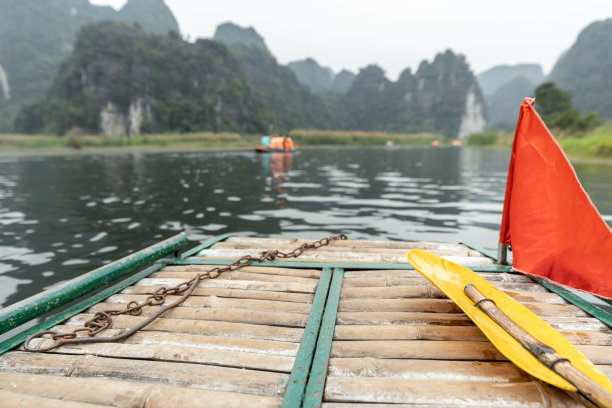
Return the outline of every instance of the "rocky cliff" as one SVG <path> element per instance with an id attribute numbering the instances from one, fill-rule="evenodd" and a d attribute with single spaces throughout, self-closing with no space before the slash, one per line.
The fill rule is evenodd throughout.
<path id="1" fill-rule="evenodd" d="M 44 132 L 63 133 L 74 126 L 109 135 L 130 135 L 138 133 L 143 129 L 156 132 L 173 131 L 185 132 L 202 130 L 260 132 L 266 131 L 267 123 L 262 105 L 253 94 L 236 59 L 223 44 L 208 40 L 199 40 L 193 45 L 175 36 L 160 36 L 148 34 L 139 28 L 117 23 L 104 22 L 88 26 L 80 31 L 71 57 L 63 64 L 50 89 L 46 98 L 22 108 L 14 125 L 21 133 Z"/>
<path id="2" fill-rule="evenodd" d="M 258 47 L 264 50 L 269 51 L 262 36 L 257 33 L 253 27 L 241 27 L 235 24 L 229 22 L 219 25 L 216 29 L 213 39 L 224 43 L 230 46 L 236 44 L 240 44 Z"/>
<path id="3" fill-rule="evenodd" d="M 44 95 L 59 67 L 61 62 L 69 56 L 72 50 L 76 32 L 81 27 L 93 21 L 112 20 L 132 23 L 136 22 L 147 31 L 167 34 L 169 30 L 178 31 L 178 24 L 162 0 L 129 0 L 119 12 L 110 7 L 94 6 L 87 0 L 0 0 L 0 65 L 2 69 L 4 81 L 8 86 L 2 86 L 3 90 L 10 89 L 10 98 L 0 96 L 0 131 L 10 130 L 14 116 L 21 105 L 34 100 Z"/>
<path id="4" fill-rule="evenodd" d="M 300 83 L 306 85 L 314 93 L 319 93 L 329 91 L 331 90 L 334 77 L 334 73 L 330 68 L 322 67 L 312 58 L 308 58 L 303 60 L 291 62 L 286 66 L 292 70 Z"/>
<path id="5" fill-rule="evenodd" d="M 596 111 L 606 118 L 612 118 L 612 72 L 612 26 L 612 18 L 593 23 L 585 28 L 579 35 L 575 43 L 559 59 L 550 74 L 548 79 L 556 83 L 561 88 L 572 92 L 574 106 L 584 112 Z"/>
<path id="6" fill-rule="evenodd" d="M 448 137 L 463 138 L 470 133 L 485 130 L 485 107 L 483 98 L 475 78 L 463 56 L 455 54 L 449 50 L 436 56 L 432 62 L 423 61 L 414 75 L 408 70 L 403 71 L 397 82 L 389 81 L 380 67 L 371 66 L 361 70 L 354 80 L 343 101 L 346 126 L 351 129 L 374 130 L 383 130 L 391 132 L 411 132 L 420 131 L 439 132 Z"/>
<path id="7" fill-rule="evenodd" d="M 304 85 L 300 84 L 292 70 L 278 63 L 275 57 L 268 51 L 266 46 L 262 48 L 263 40 L 259 41 L 260 36 L 251 28 L 244 28 L 231 24 L 223 24 L 224 29 L 218 28 L 215 34 L 215 39 L 226 43 L 232 52 L 238 59 L 250 86 L 263 103 L 264 109 L 270 113 L 271 120 L 268 132 L 286 132 L 293 128 L 317 128 L 322 129 L 334 126 L 335 120 L 320 97 L 312 94 L 310 90 Z M 231 36 L 227 35 L 227 31 L 232 32 Z"/>

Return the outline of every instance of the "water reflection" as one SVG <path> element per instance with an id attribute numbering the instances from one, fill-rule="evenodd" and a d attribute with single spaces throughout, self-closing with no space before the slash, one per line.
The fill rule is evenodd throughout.
<path id="1" fill-rule="evenodd" d="M 37 158 L 0 158 L 0 303 L 6 305 L 151 244 L 180 231 L 187 231 L 191 239 L 197 241 L 221 234 L 318 238 L 343 231 L 353 239 L 469 241 L 491 248 L 495 248 L 500 220 L 509 152 L 503 149 L 427 148 L 356 148 L 303 150 L 297 154 L 257 154 L 249 152 L 59 157 Z M 612 165 L 578 164 L 576 169 L 583 184 L 604 216 L 612 222 Z"/>

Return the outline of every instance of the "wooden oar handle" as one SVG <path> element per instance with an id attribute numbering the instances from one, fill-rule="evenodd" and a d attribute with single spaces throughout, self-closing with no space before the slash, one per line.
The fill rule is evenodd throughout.
<path id="1" fill-rule="evenodd" d="M 579 392 L 599 407 L 604 408 L 612 408 L 612 395 L 603 388 L 574 367 L 569 360 L 562 357 L 551 347 L 534 338 L 526 331 L 518 325 L 510 318 L 497 306 L 493 300 L 486 298 L 473 284 L 467 284 L 464 289 L 465 294 L 475 303 L 475 306 L 479 308 L 546 366 L 576 387 Z"/>

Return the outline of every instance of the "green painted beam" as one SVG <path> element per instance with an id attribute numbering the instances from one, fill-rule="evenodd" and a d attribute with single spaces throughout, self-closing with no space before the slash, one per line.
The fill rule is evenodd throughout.
<path id="1" fill-rule="evenodd" d="M 537 278 L 531 276 L 531 278 L 552 292 L 555 293 L 576 306 L 595 317 L 612 328 L 612 306 L 605 303 L 600 299 L 590 294 L 559 285 L 547 279 Z"/>
<path id="2" fill-rule="evenodd" d="M 339 267 L 348 270 L 398 270 L 413 270 L 414 268 L 409 264 L 383 264 L 361 263 L 337 262 L 312 262 L 290 261 L 266 261 L 262 262 L 254 262 L 250 264 L 254 266 L 287 267 L 305 269 L 315 269 Z M 170 260 L 169 265 L 228 265 L 236 261 L 234 259 L 230 260 L 216 259 L 213 260 L 200 257 L 185 259 L 176 259 Z M 488 266 L 466 266 L 470 269 L 477 272 L 493 272 L 514 273 L 511 266 L 490 265 Z"/>
<path id="3" fill-rule="evenodd" d="M 332 273 L 330 268 L 323 268 L 314 297 L 309 317 L 288 383 L 282 405 L 283 408 L 292 408 L 301 406 L 308 378 L 320 328 L 322 316 L 330 284 Z"/>
<path id="4" fill-rule="evenodd" d="M 344 272 L 342 268 L 335 268 L 334 272 L 319 334 L 315 353 L 309 378 L 306 387 L 304 399 L 302 407 L 307 408 L 320 407 L 322 402 L 333 338 Z"/>
<path id="5" fill-rule="evenodd" d="M 153 265 L 111 286 L 96 294 L 78 302 L 64 310 L 47 318 L 43 321 L 28 329 L 0 343 L 0 355 L 13 348 L 23 343 L 29 336 L 41 331 L 46 330 L 64 321 L 82 311 L 102 301 L 123 289 L 133 284 L 157 271 L 166 265 L 166 261 L 158 261 Z"/>
<path id="6" fill-rule="evenodd" d="M 159 259 L 176 252 L 187 243 L 187 238 L 183 232 L 163 241 L 116 261 L 106 265 L 59 285 L 0 310 L 0 335 L 20 325 L 70 302 L 80 297 L 131 274 L 135 271 L 147 266 Z"/>
<path id="7" fill-rule="evenodd" d="M 497 255 L 492 253 L 484 248 L 478 245 L 472 243 L 466 242 L 458 242 L 461 244 L 466 246 L 471 249 L 475 250 L 479 252 L 483 255 L 493 260 L 497 263 Z"/>
<path id="8" fill-rule="evenodd" d="M 201 251 L 210 247 L 218 242 L 224 241 L 232 236 L 231 234 L 223 234 L 225 235 L 220 235 L 212 238 L 197 246 L 188 250 L 181 254 L 181 259 L 187 258 L 193 256 L 197 254 Z"/>

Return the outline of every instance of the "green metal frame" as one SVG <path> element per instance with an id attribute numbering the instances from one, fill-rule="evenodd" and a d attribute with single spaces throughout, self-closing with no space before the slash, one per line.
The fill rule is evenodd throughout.
<path id="1" fill-rule="evenodd" d="M 595 317 L 612 328 L 612 305 L 606 304 L 603 300 L 588 293 L 575 290 L 552 282 L 546 279 L 531 277 L 534 280 L 552 292 L 562 297 L 562 298 L 578 307 L 584 311 Z"/>
<path id="2" fill-rule="evenodd" d="M 330 268 L 323 268 L 313 300 L 310 313 L 289 380 L 282 405 L 283 408 L 297 407 L 301 407 L 307 381 L 309 377 L 313 357 L 321 324 L 321 319 L 324 310 L 330 284 L 332 273 Z"/>
<path id="3" fill-rule="evenodd" d="M 472 243 L 466 242 L 459 242 L 459 244 L 466 246 L 471 249 L 475 250 L 479 252 L 483 255 L 489 258 L 494 260 L 496 262 L 498 261 L 497 256 L 496 254 L 493 254 L 484 248 L 478 245 Z"/>
<path id="4" fill-rule="evenodd" d="M 231 237 L 231 234 L 225 234 L 214 237 L 199 245 L 186 251 L 181 254 L 180 259 L 188 258 L 195 255 L 201 251 L 208 248 L 217 243 L 225 240 Z"/>
<path id="5" fill-rule="evenodd" d="M 303 408 L 321 407 L 322 402 L 332 344 L 333 337 L 335 329 L 336 319 L 344 274 L 343 268 L 334 269 L 333 279 L 331 284 L 321 327 L 317 341 L 317 345 L 312 364 L 311 372 L 306 387 L 304 399 L 302 406 Z"/>
<path id="6" fill-rule="evenodd" d="M 166 261 L 157 261 L 154 265 L 123 280 L 86 299 L 76 303 L 64 310 L 47 318 L 43 321 L 28 329 L 0 343 L 0 355 L 24 342 L 32 334 L 48 329 L 68 319 L 86 309 L 102 301 L 129 286 L 157 271 L 166 265 Z"/>
<path id="7" fill-rule="evenodd" d="M 185 234 L 181 233 L 142 250 L 94 270 L 69 281 L 0 310 L 0 335 L 29 321 L 102 287 L 118 280 L 166 256 L 177 252 L 188 242 Z"/>

